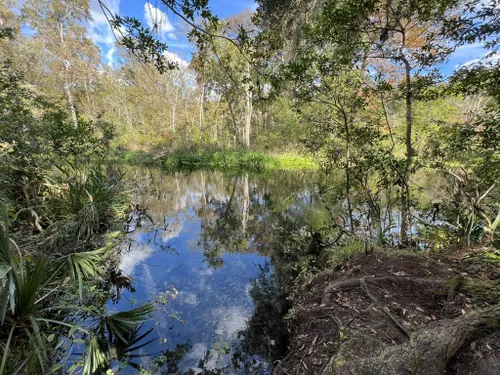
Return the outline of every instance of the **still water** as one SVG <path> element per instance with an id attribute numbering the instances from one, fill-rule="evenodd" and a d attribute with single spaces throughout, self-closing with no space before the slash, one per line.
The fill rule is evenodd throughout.
<path id="1" fill-rule="evenodd" d="M 109 302 L 109 311 L 127 310 L 150 301 L 156 302 L 157 309 L 143 327 L 143 332 L 153 327 L 153 331 L 144 341 L 155 339 L 136 353 L 143 355 L 134 361 L 155 373 L 168 374 L 272 374 L 274 358 L 281 354 L 285 345 L 285 329 L 282 323 L 282 316 L 286 311 L 284 298 L 287 279 L 277 270 L 286 253 L 294 253 L 294 233 L 297 237 L 312 224 L 326 220 L 326 214 L 311 192 L 313 175 L 302 172 L 279 172 L 270 176 L 228 175 L 218 172 L 197 171 L 192 173 L 164 174 L 157 170 L 136 169 L 128 172 L 131 192 L 135 201 L 148 212 L 136 226 L 134 221 L 127 239 L 123 245 L 120 264 L 123 274 L 132 277 L 132 290 L 122 291 L 118 301 Z M 129 366 L 123 372 L 131 374 L 137 371 Z"/>

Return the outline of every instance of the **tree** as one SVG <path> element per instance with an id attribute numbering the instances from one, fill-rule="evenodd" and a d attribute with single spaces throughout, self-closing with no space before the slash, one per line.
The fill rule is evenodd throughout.
<path id="1" fill-rule="evenodd" d="M 249 13 L 244 13 L 220 23 L 214 34 L 223 35 L 223 38 L 213 38 L 200 44 L 197 53 L 193 59 L 193 67 L 197 71 L 200 84 L 201 91 L 222 96 L 228 108 L 230 115 L 230 121 L 233 126 L 233 134 L 236 144 L 241 144 L 246 148 L 250 148 L 250 138 L 252 125 L 253 107 L 253 96 L 255 75 L 250 64 L 250 51 L 243 51 L 230 40 L 235 37 L 239 26 L 249 29 L 251 25 Z"/>
<path id="2" fill-rule="evenodd" d="M 49 0 L 36 1 L 28 0 L 23 4 L 22 13 L 23 21 L 31 28 L 36 31 L 34 38 L 43 48 L 42 53 L 49 57 L 46 61 L 45 69 L 50 73 L 52 83 L 47 82 L 46 84 L 53 85 L 52 89 L 57 96 L 62 89 L 66 98 L 75 128 L 78 126 L 77 103 L 75 96 L 76 90 L 85 91 L 88 96 L 89 87 L 93 84 L 100 58 L 99 50 L 88 37 L 86 30 L 82 23 L 90 20 L 90 16 L 88 0 L 73 0 L 69 1 Z"/>
<path id="3" fill-rule="evenodd" d="M 384 81 L 397 87 L 405 100 L 405 167 L 399 170 L 401 191 L 401 243 L 408 243 L 410 212 L 410 178 L 414 169 L 413 126 L 414 121 L 413 108 L 415 98 L 418 94 L 414 82 L 419 80 L 431 85 L 435 82 L 433 74 L 429 74 L 429 70 L 437 63 L 445 60 L 451 51 L 443 36 L 444 20 L 458 3 L 454 1 L 413 1 L 377 0 L 363 1 L 359 0 L 341 1 L 333 0 L 310 6 L 299 3 L 290 11 L 298 14 L 301 10 L 303 14 L 295 19 L 288 17 L 290 10 L 286 7 L 287 1 L 265 0 L 259 2 L 257 24 L 267 26 L 272 30 L 263 36 L 268 48 L 276 46 L 279 39 L 288 39 L 289 51 L 283 55 L 281 51 L 277 52 L 289 68 L 293 80 L 305 72 L 315 68 L 318 73 L 309 72 L 310 87 L 317 86 L 321 87 L 328 81 L 324 78 L 339 75 L 344 68 L 358 70 L 363 74 L 370 72 L 378 72 L 385 77 Z M 364 77 L 364 86 L 370 86 L 372 77 L 368 73 Z M 283 27 L 294 31 L 279 34 Z"/>

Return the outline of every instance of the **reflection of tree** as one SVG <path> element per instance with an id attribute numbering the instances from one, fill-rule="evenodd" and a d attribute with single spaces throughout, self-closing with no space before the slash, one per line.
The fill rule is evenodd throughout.
<path id="1" fill-rule="evenodd" d="M 233 179 L 231 193 L 228 200 L 225 196 L 219 198 L 211 196 L 207 201 L 208 205 L 202 205 L 202 209 L 197 212 L 201 219 L 201 242 L 203 245 L 205 258 L 208 262 L 210 267 L 215 268 L 222 267 L 224 264 L 222 256 L 226 252 L 232 252 L 246 248 L 246 235 L 243 224 L 246 220 L 246 212 L 239 210 L 240 199 L 236 196 L 237 190 L 241 190 L 246 191 L 248 196 L 248 175 L 246 181 L 242 178 L 237 177 Z M 246 183 L 246 188 L 241 186 Z M 204 192 L 201 196 L 205 196 Z M 202 202 L 206 199 L 205 197 Z"/>
<path id="2" fill-rule="evenodd" d="M 250 290 L 250 295 L 253 301 L 255 308 L 254 313 L 247 323 L 247 327 L 241 334 L 243 351 L 246 355 L 253 356 L 257 355 L 262 357 L 271 363 L 282 356 L 287 346 L 287 333 L 283 318 L 288 309 L 288 304 L 286 298 L 286 289 L 280 286 L 272 269 L 268 263 L 260 267 L 259 276 L 252 281 L 252 286 Z"/>
<path id="3" fill-rule="evenodd" d="M 177 344 L 173 350 L 166 350 L 163 352 L 161 360 L 165 361 L 164 362 L 163 368 L 167 367 L 166 368 L 167 373 L 176 374 L 180 369 L 179 364 L 182 360 L 184 356 L 192 347 L 192 346 L 189 342 L 184 344 Z"/>
<path id="4" fill-rule="evenodd" d="M 183 373 L 187 362 L 191 363 L 193 358 L 185 355 L 193 349 L 181 345 L 162 353 L 163 367 L 159 373 L 182 375 L 201 374 L 211 375 L 229 372 L 256 374 L 256 364 L 266 366 L 262 359 L 272 362 L 280 356 L 286 343 L 286 332 L 281 320 L 287 309 L 285 296 L 288 292 L 289 281 L 301 270 L 301 261 L 317 259 L 317 254 L 312 254 L 311 233 L 315 233 L 328 222 L 329 218 L 322 205 L 308 189 L 305 174 L 279 173 L 269 176 L 228 176 L 218 172 L 195 172 L 191 174 L 165 178 L 154 171 L 150 180 L 153 185 L 143 189 L 140 196 L 155 222 L 161 222 L 164 216 L 171 218 L 168 223 L 177 218 L 183 227 L 185 221 L 192 219 L 196 225 L 200 222 L 199 244 L 203 249 L 206 262 L 213 268 L 224 267 L 223 254 L 236 252 L 259 254 L 269 257 L 272 267 L 268 264 L 260 269 L 259 275 L 252 283 L 250 294 L 255 306 L 255 310 L 239 340 L 230 343 L 231 350 L 218 365 L 218 369 L 212 369 L 217 359 L 217 349 L 208 350 L 198 364 L 198 368 Z M 152 232 L 149 237 L 154 241 L 158 236 Z"/>
<path id="5" fill-rule="evenodd" d="M 219 375 L 224 373 L 232 365 L 226 365 L 222 367 L 211 368 L 210 364 L 216 354 L 214 350 L 206 350 L 203 357 L 199 359 L 198 363 L 196 368 L 191 368 L 185 371 L 181 369 L 182 362 L 185 356 L 193 347 L 193 346 L 189 341 L 183 344 L 178 344 L 172 349 L 168 349 L 163 352 L 152 360 L 151 365 L 146 369 L 148 373 L 156 374 L 181 375 Z"/>
<path id="6" fill-rule="evenodd" d="M 224 191 L 209 192 L 205 176 L 201 174 L 201 181 L 202 191 L 200 201 L 200 208 L 195 212 L 201 219 L 201 226 L 200 243 L 203 247 L 206 260 L 212 268 L 224 266 L 222 254 L 235 252 L 246 253 L 258 253 L 267 256 L 281 252 L 286 248 L 295 245 L 295 239 L 292 233 L 296 233 L 311 225 L 319 227 L 326 217 L 318 208 L 311 195 L 303 190 L 303 182 L 299 179 L 294 181 L 290 179 L 288 174 L 277 174 L 275 181 L 268 179 L 260 181 L 255 176 L 252 180 L 246 175 L 233 177 L 229 184 L 222 184 L 222 179 L 217 179 L 217 175 L 209 175 L 209 178 L 215 179 L 215 186 L 224 186 Z"/>

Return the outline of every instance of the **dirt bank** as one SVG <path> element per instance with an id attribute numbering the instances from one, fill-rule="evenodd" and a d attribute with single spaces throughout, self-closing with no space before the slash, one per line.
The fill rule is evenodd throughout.
<path id="1" fill-rule="evenodd" d="M 384 251 L 356 257 L 337 270 L 315 277 L 294 294 L 291 313 L 291 334 L 288 355 L 276 366 L 275 375 L 322 374 L 364 374 L 368 375 L 413 374 L 427 375 L 450 374 L 500 374 L 500 304 L 499 263 L 487 262 L 479 252 L 443 255 L 417 255 L 409 253 Z"/>

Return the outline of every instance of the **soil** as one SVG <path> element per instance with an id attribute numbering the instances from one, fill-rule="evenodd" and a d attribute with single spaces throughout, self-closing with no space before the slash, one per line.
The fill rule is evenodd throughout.
<path id="1" fill-rule="evenodd" d="M 480 249 L 473 249 L 468 252 L 435 255 L 386 250 L 358 256 L 350 260 L 338 270 L 327 272 L 312 279 L 292 296 L 293 307 L 290 313 L 290 343 L 287 355 L 277 364 L 274 375 L 357 374 L 354 370 L 336 372 L 335 368 L 353 360 L 359 361 L 383 355 L 386 349 L 408 344 L 413 333 L 444 320 L 456 319 L 496 304 L 500 295 L 499 263 L 482 263 Z M 466 341 L 447 363 L 444 374 L 456 375 L 481 374 L 500 374 L 500 333 L 493 333 L 472 342 Z M 419 368 L 404 373 L 425 375 L 431 372 Z"/>

